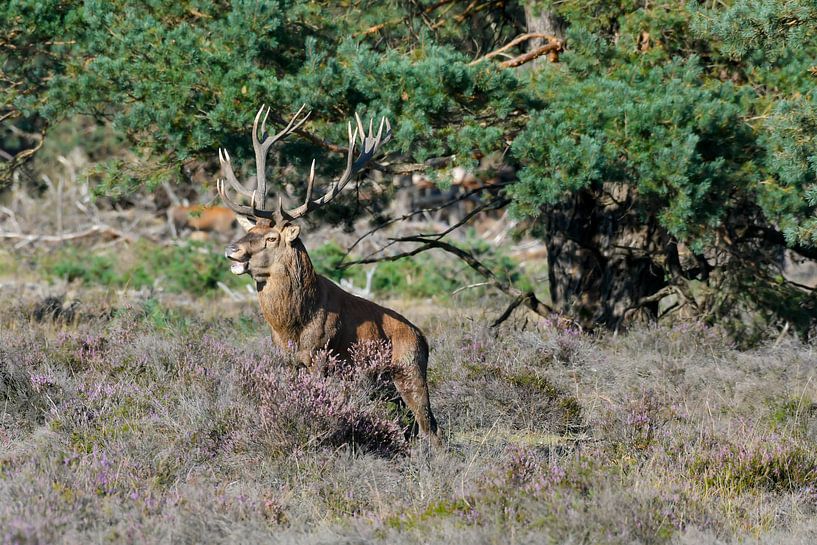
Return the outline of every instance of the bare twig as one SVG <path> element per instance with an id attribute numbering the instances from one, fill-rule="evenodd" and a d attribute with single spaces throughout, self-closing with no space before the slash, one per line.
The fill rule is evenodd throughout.
<path id="1" fill-rule="evenodd" d="M 0 206 L 0 211 L 8 216 L 10 221 L 13 223 L 18 232 L 21 230 L 20 224 L 17 221 L 15 212 L 9 208 L 4 206 Z"/>
<path id="2" fill-rule="evenodd" d="M 34 147 L 21 151 L 8 160 L 3 170 L 0 170 L 0 188 L 7 178 L 10 179 L 11 173 L 26 162 L 41 149 L 45 141 L 43 132 Z"/>
<path id="3" fill-rule="evenodd" d="M 398 24 L 404 21 L 404 18 L 398 17 L 372 26 L 355 35 L 358 36 L 364 36 L 376 33 L 388 26 Z M 441 0 L 424 8 L 420 13 L 423 15 L 429 14 L 439 8 L 447 4 L 450 4 L 456 0 Z"/>
<path id="4" fill-rule="evenodd" d="M 777 347 L 789 331 L 790 325 L 789 321 L 786 321 L 785 325 L 781 332 L 771 347 L 775 348 Z"/>
<path id="5" fill-rule="evenodd" d="M 471 289 L 490 285 L 491 283 L 492 282 L 481 282 L 468 285 L 458 288 L 454 291 L 452 292 L 452 296 L 457 294 L 468 289 Z"/>
<path id="6" fill-rule="evenodd" d="M 497 209 L 508 204 L 509 199 L 503 198 L 499 198 L 484 204 L 477 207 L 464 217 L 458 222 L 449 226 L 446 230 L 441 232 L 420 234 L 415 236 L 437 240 L 439 240 L 463 225 L 480 212 Z M 397 243 L 406 241 L 406 238 L 392 238 L 388 244 L 368 254 L 365 258 L 368 258 L 380 253 Z M 341 264 L 341 268 L 345 268 L 349 265 L 357 264 L 357 262 L 352 262 L 347 265 Z M 345 257 L 348 256 L 354 246 L 354 244 L 347 252 Z"/>
<path id="7" fill-rule="evenodd" d="M 374 227 L 362 235 L 347 249 L 346 256 L 364 239 L 392 224 L 404 221 L 418 215 L 422 215 L 438 211 L 467 199 L 476 194 L 491 188 L 500 188 L 511 183 L 507 182 L 505 183 L 499 183 L 489 186 L 482 186 L 469 191 L 437 206 L 433 207 L 416 210 L 399 217 L 389 220 Z M 456 225 L 458 226 L 462 225 L 463 221 Z M 385 248 L 381 248 L 381 251 Z"/>
<path id="8" fill-rule="evenodd" d="M 634 312 L 649 304 L 660 302 L 663 299 L 671 295 L 675 295 L 678 297 L 679 301 L 686 302 L 687 299 L 680 288 L 677 285 L 672 284 L 665 286 L 654 293 L 640 298 L 640 299 L 624 311 L 625 320 Z M 678 303 L 666 310 L 668 312 L 676 307 L 680 307 Z M 666 314 L 665 312 L 662 316 Z"/>
<path id="9" fill-rule="evenodd" d="M 63 198 L 64 186 L 65 178 L 61 176 L 59 179 L 57 189 L 57 230 L 59 235 L 63 235 Z"/>

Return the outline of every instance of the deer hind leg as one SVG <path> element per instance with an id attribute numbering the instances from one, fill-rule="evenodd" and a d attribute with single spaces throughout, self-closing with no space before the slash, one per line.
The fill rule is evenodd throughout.
<path id="1" fill-rule="evenodd" d="M 430 439 L 434 445 L 442 446 L 441 431 L 431 410 L 426 374 L 426 367 L 425 362 L 427 355 L 409 353 L 402 356 L 395 353 L 394 357 L 400 371 L 396 372 L 393 379 L 396 388 L 401 398 L 412 412 L 416 422 L 422 434 Z"/>

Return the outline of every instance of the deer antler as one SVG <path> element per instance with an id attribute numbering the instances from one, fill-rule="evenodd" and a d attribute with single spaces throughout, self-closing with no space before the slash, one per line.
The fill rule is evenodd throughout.
<path id="1" fill-rule="evenodd" d="M 255 152 L 257 185 L 256 190 L 251 192 L 239 183 L 233 171 L 230 157 L 226 150 L 219 149 L 219 157 L 223 177 L 217 181 L 218 192 L 224 203 L 237 213 L 252 218 L 262 218 L 274 220 L 277 224 L 302 217 L 311 211 L 326 204 L 335 198 L 355 175 L 361 171 L 377 152 L 380 146 L 391 138 L 391 127 L 386 117 L 382 118 L 377 135 L 373 135 L 373 119 L 370 121 L 368 135 L 358 115 L 355 116 L 357 126 L 353 132 L 351 122 L 347 125 L 349 140 L 346 169 L 322 197 L 312 201 L 315 175 L 315 159 L 312 163 L 308 180 L 304 204 L 294 209 L 285 211 L 280 196 L 274 210 L 266 210 L 266 158 L 269 148 L 276 142 L 284 138 L 302 126 L 307 120 L 311 112 L 298 119 L 305 108 L 305 104 L 295 114 L 284 129 L 274 136 L 266 136 L 265 127 L 270 109 L 263 105 L 256 115 L 253 125 L 253 147 Z M 227 196 L 225 182 L 230 183 L 234 190 L 252 200 L 250 206 L 237 204 Z M 362 148 L 360 155 L 355 159 L 354 154 L 359 134 Z M 260 137 L 258 130 L 258 123 L 262 115 Z"/>
<path id="2" fill-rule="evenodd" d="M 332 201 L 344 188 L 353 177 L 362 170 L 378 151 L 379 147 L 391 138 L 391 126 L 387 119 L 383 116 L 376 137 L 373 133 L 373 119 L 370 120 L 368 135 L 358 115 L 356 114 L 357 126 L 353 133 L 351 123 L 347 125 L 349 142 L 346 167 L 340 178 L 331 184 L 327 192 L 321 197 L 315 200 L 311 200 L 313 189 L 315 170 L 315 161 L 313 161 L 307 184 L 307 189 L 304 203 L 300 206 L 283 213 L 290 219 L 298 219 L 311 211 Z M 354 155 L 358 135 L 360 135 L 362 149 L 360 154 L 355 160 Z M 386 132 L 382 134 L 385 126 Z"/>
<path id="3" fill-rule="evenodd" d="M 251 192 L 238 182 L 233 170 L 230 157 L 226 150 L 219 148 L 219 157 L 223 178 L 217 181 L 217 190 L 224 203 L 237 213 L 249 217 L 272 219 L 279 221 L 274 211 L 265 210 L 266 196 L 266 157 L 270 147 L 301 127 L 308 119 L 311 112 L 307 112 L 305 116 L 299 118 L 305 107 L 305 104 L 297 111 L 283 130 L 274 136 L 266 136 L 266 122 L 270 111 L 269 107 L 262 105 L 254 118 L 252 139 L 256 162 L 256 173 L 257 185 L 256 190 Z M 239 193 L 251 199 L 251 206 L 240 205 L 231 200 L 226 194 L 225 179 Z M 261 120 L 260 139 L 258 128 L 259 120 Z"/>

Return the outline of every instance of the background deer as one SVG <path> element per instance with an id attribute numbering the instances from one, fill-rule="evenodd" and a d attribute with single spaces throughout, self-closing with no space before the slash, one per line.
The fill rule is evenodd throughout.
<path id="1" fill-rule="evenodd" d="M 257 189 L 251 192 L 237 181 L 227 150 L 218 150 L 223 176 L 218 181 L 218 192 L 225 204 L 252 224 L 246 235 L 228 246 L 224 255 L 232 261 L 231 271 L 236 274 L 249 273 L 255 282 L 261 310 L 271 329 L 274 343 L 285 350 L 295 350 L 298 360 L 310 370 L 314 351 L 327 347 L 342 358 L 349 361 L 349 349 L 357 342 L 387 341 L 391 346 L 393 368 L 392 379 L 399 394 L 412 412 L 420 429 L 436 443 L 440 443 L 438 427 L 430 406 L 427 382 L 428 345 L 421 331 L 404 317 L 396 312 L 346 292 L 327 278 L 317 274 L 299 236 L 301 229 L 294 221 L 333 200 L 364 167 L 391 135 L 390 123 L 383 117 L 375 137 L 371 121 L 367 134 L 358 116 L 355 130 L 348 124 L 348 152 L 345 170 L 320 198 L 313 199 L 315 164 L 313 160 L 307 183 L 304 204 L 286 211 L 280 197 L 272 210 L 266 208 L 266 156 L 271 146 L 302 126 L 310 114 L 301 117 L 304 107 L 297 112 L 283 130 L 274 136 L 267 136 L 265 130 L 269 108 L 262 106 L 254 119 L 252 136 L 257 172 Z M 250 206 L 236 203 L 226 193 L 226 183 L 250 201 Z M 354 154 L 359 135 L 362 150 L 356 159 Z"/>
<path id="2" fill-rule="evenodd" d="M 167 210 L 168 223 L 175 238 L 183 229 L 189 229 L 193 231 L 191 238 L 200 239 L 207 239 L 207 233 L 215 232 L 223 234 L 232 233 L 233 227 L 236 222 L 236 214 L 229 208 L 222 206 L 206 206 L 201 204 L 185 205 L 172 205 Z"/>

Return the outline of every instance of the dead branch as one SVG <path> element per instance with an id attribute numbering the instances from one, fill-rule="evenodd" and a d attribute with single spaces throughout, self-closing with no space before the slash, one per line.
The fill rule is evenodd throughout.
<path id="1" fill-rule="evenodd" d="M 532 298 L 536 302 L 533 304 L 541 304 L 532 292 L 526 292 L 528 293 L 523 293 L 513 299 L 506 309 L 491 325 L 491 327 L 496 327 L 498 326 L 510 317 L 513 311 L 528 300 Z M 548 314 L 553 314 L 552 308 L 545 306 Z M 544 314 L 536 313 L 545 316 Z"/>
<path id="2" fill-rule="evenodd" d="M 414 242 L 422 244 L 413 250 L 389 256 L 383 256 L 376 258 L 366 258 L 347 264 L 349 265 L 356 264 L 375 263 L 383 261 L 394 261 L 407 257 L 411 257 L 433 248 L 440 249 L 457 257 L 482 276 L 487 279 L 486 285 L 491 285 L 513 299 L 511 305 L 492 323 L 492 327 L 498 326 L 508 318 L 514 309 L 523 304 L 538 315 L 546 318 L 555 313 L 554 309 L 540 300 L 531 292 L 523 292 L 506 281 L 500 279 L 485 265 L 471 253 L 449 243 L 439 240 L 426 238 L 425 236 L 409 236 L 391 239 L 396 242 Z"/>
<path id="3" fill-rule="evenodd" d="M 455 295 L 461 292 L 469 289 L 473 289 L 478 287 L 482 287 L 487 286 L 492 284 L 486 281 L 487 282 L 481 282 L 475 283 L 460 287 L 453 291 L 450 295 Z"/>
<path id="4" fill-rule="evenodd" d="M 458 222 L 450 226 L 444 231 L 437 233 L 420 234 L 419 236 L 426 238 L 432 238 L 439 240 L 452 232 L 466 223 L 480 212 L 494 210 L 507 206 L 510 202 L 509 198 L 501 197 L 475 207 L 472 211 L 467 214 Z"/>
<path id="5" fill-rule="evenodd" d="M 441 249 L 458 257 L 488 281 L 476 285 L 492 285 L 513 299 L 507 309 L 492 323 L 492 327 L 496 327 L 505 321 L 519 305 L 523 305 L 542 317 L 547 317 L 555 313 L 554 309 L 538 299 L 533 292 L 523 292 L 506 281 L 500 279 L 471 253 L 441 240 L 444 237 L 463 225 L 480 212 L 504 207 L 511 201 L 506 197 L 499 197 L 477 207 L 460 220 L 443 231 L 389 239 L 389 244 L 364 258 L 346 263 L 341 263 L 340 267 L 345 268 L 358 264 L 377 263 L 383 261 L 393 261 L 407 257 L 411 257 L 433 248 Z M 371 257 L 375 254 L 383 251 L 389 246 L 402 242 L 416 242 L 422 245 L 412 250 L 388 256 Z M 360 241 L 389 224 L 400 221 L 425 211 L 419 210 L 376 227 L 361 236 L 347 251 L 345 258 Z M 432 210 L 439 209 L 464 199 L 469 195 L 490 187 L 497 187 L 497 185 L 477 188 Z"/>
<path id="6" fill-rule="evenodd" d="M 107 236 L 134 242 L 139 237 L 124 232 L 106 225 L 95 225 L 87 229 L 81 231 L 59 235 L 32 234 L 18 233 L 0 233 L 0 239 L 17 240 L 25 243 L 38 242 L 52 243 L 80 239 L 96 235 Z"/>
<path id="7" fill-rule="evenodd" d="M 477 207 L 455 224 L 451 225 L 444 231 L 436 233 L 430 233 L 415 235 L 420 237 L 438 240 L 460 227 L 466 223 L 479 212 L 496 209 L 506 205 L 509 201 L 503 198 L 500 198 L 481 205 Z M 367 259 L 386 250 L 394 244 L 405 241 L 403 238 L 391 238 L 389 243 L 365 256 L 364 259 Z M 341 269 L 358 263 L 354 262 L 346 264 L 341 263 Z M 344 258 L 348 255 L 354 245 L 348 249 Z M 370 232 L 374 232 L 386 225 L 376 228 Z M 464 199 L 463 195 L 459 200 Z M 355 244 L 361 240 L 361 237 Z"/>
<path id="8" fill-rule="evenodd" d="M 558 52 L 562 49 L 562 43 L 559 41 L 555 42 L 552 42 L 532 51 L 500 63 L 500 66 L 504 68 L 512 68 L 520 66 L 546 54 Z"/>
<path id="9" fill-rule="evenodd" d="M 473 66 L 501 54 L 506 51 L 520 44 L 520 43 L 534 39 L 546 39 L 550 43 L 547 44 L 558 43 L 561 48 L 561 42 L 555 37 L 547 34 L 537 33 L 527 33 L 516 37 L 505 45 L 469 63 L 469 66 Z"/>
<path id="10" fill-rule="evenodd" d="M 400 175 L 411 174 L 418 172 L 423 172 L 428 169 L 428 165 L 424 163 L 407 163 L 394 165 L 378 163 L 374 161 L 370 163 L 370 168 L 388 174 Z"/>
<path id="11" fill-rule="evenodd" d="M 406 19 L 399 17 L 374 25 L 355 35 L 356 37 L 365 36 L 376 33 L 391 25 L 402 23 Z M 424 16 L 431 13 L 441 7 L 454 2 L 456 0 L 441 0 L 426 7 L 420 11 L 420 15 Z"/>
<path id="12" fill-rule="evenodd" d="M 14 171 L 25 163 L 42 148 L 45 141 L 45 129 L 44 129 L 34 147 L 21 151 L 8 160 L 3 169 L 0 169 L 0 186 L 1 188 L 6 181 L 11 179 L 11 175 Z"/>
<path id="13" fill-rule="evenodd" d="M 438 211 L 467 199 L 476 194 L 490 188 L 500 188 L 511 183 L 509 182 L 495 184 L 490 186 L 482 186 L 469 191 L 437 206 L 416 210 L 385 222 L 374 227 L 362 235 L 348 248 L 344 260 L 359 243 L 373 234 L 395 223 L 401 222 L 410 219 L 415 216 Z M 485 206 L 480 206 L 478 211 L 485 210 Z M 473 215 L 471 212 L 466 219 L 470 219 Z M 462 225 L 463 221 L 455 225 L 458 227 Z M 341 267 L 345 268 L 347 265 L 342 264 Z M 381 251 L 386 248 L 382 248 L 377 251 Z M 452 231 L 449 228 L 448 232 Z M 496 207 L 490 209 L 499 208 Z"/>
<path id="14" fill-rule="evenodd" d="M 672 295 L 676 295 L 681 303 L 677 303 L 668 309 L 662 316 L 674 309 L 681 306 L 686 303 L 687 298 L 678 286 L 670 284 L 649 295 L 642 297 L 636 302 L 625 310 L 624 315 L 625 319 L 629 318 L 634 312 L 649 304 L 660 302 L 664 298 Z"/>

